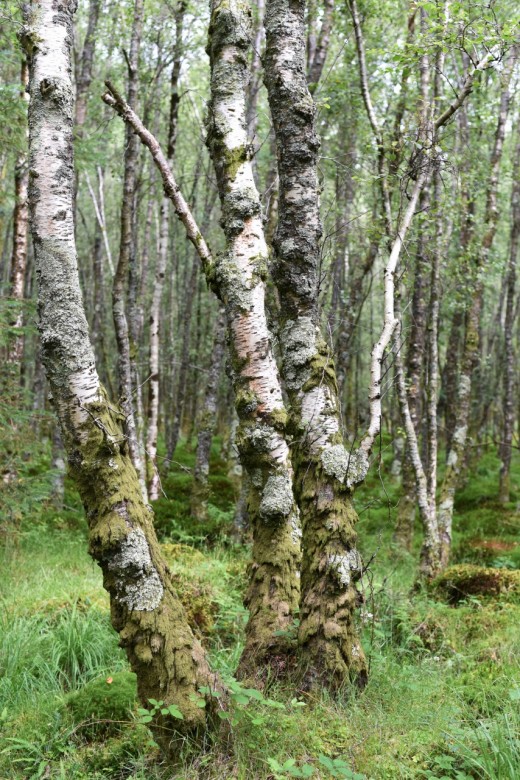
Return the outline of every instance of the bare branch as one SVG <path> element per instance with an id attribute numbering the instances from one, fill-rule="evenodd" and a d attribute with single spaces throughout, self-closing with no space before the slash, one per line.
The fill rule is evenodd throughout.
<path id="1" fill-rule="evenodd" d="M 198 226 L 193 214 L 181 192 L 169 165 L 167 159 L 154 135 L 145 127 L 141 120 L 109 81 L 105 81 L 108 91 L 102 97 L 103 101 L 115 110 L 126 123 L 130 125 L 141 141 L 149 150 L 156 166 L 161 175 L 165 194 L 172 201 L 175 211 L 185 228 L 187 237 L 194 246 L 203 264 L 205 271 L 212 265 L 213 260 L 211 252 Z"/>

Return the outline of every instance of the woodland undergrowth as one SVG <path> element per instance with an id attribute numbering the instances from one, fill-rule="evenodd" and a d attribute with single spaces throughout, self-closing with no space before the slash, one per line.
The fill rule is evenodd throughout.
<path id="1" fill-rule="evenodd" d="M 195 631 L 209 649 L 213 663 L 231 686 L 231 701 L 222 713 L 223 729 L 209 738 L 202 754 L 185 741 L 175 768 L 165 765 L 147 727 L 149 716 L 162 702 L 151 701 L 148 710 L 137 705 L 134 680 L 109 622 L 109 606 L 99 570 L 87 554 L 85 523 L 77 495 L 68 484 L 63 508 L 57 510 L 45 495 L 50 452 L 41 449 L 16 471 L 27 499 L 15 524 L 2 526 L 2 587 L 0 609 L 0 778 L 61 778 L 68 780 L 182 780 L 236 778 L 271 780 L 294 777 L 379 779 L 412 778 L 512 780 L 520 776 L 520 597 L 512 590 L 493 596 L 469 593 L 450 605 L 440 591 L 414 588 L 420 532 L 410 554 L 391 543 L 399 491 L 384 457 L 356 496 L 359 535 L 367 571 L 364 578 L 363 640 L 370 662 L 370 681 L 361 696 L 346 688 L 337 698 L 308 696 L 289 684 L 274 680 L 262 691 L 243 687 L 232 679 L 242 648 L 246 614 L 241 602 L 246 582 L 248 547 L 232 539 L 233 491 L 218 456 L 220 443 L 214 441 L 211 468 L 212 501 L 207 522 L 195 532 L 188 512 L 194 455 L 185 441 L 176 454 L 177 465 L 163 485 L 164 495 L 156 504 L 157 528 L 179 592 Z M 518 494 L 505 508 L 496 501 L 498 461 L 491 451 L 484 453 L 457 498 L 453 564 L 479 564 L 503 573 L 520 569 Z M 520 480 L 520 460 L 515 459 L 512 484 Z"/>

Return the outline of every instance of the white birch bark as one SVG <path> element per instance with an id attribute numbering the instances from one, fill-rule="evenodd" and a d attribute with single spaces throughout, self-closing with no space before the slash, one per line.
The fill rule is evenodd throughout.
<path id="1" fill-rule="evenodd" d="M 267 250 L 262 223 L 259 197 L 254 182 L 245 118 L 246 54 L 249 47 L 250 14 L 247 4 L 241 0 L 232 0 L 228 3 L 213 2 L 209 47 L 212 66 L 212 89 L 208 142 L 216 170 L 223 213 L 223 225 L 227 240 L 227 251 L 217 258 L 213 257 L 157 141 L 108 81 L 108 91 L 103 97 L 135 131 L 150 151 L 163 180 L 164 188 L 200 257 L 208 282 L 225 305 L 232 362 L 232 373 L 236 408 L 241 423 L 237 441 L 242 463 L 249 476 L 249 506 L 254 532 L 252 575 L 247 601 L 250 611 L 245 650 L 239 672 L 249 675 L 257 662 L 287 653 L 287 629 L 291 624 L 298 597 L 297 567 L 299 556 L 298 513 L 292 492 L 292 470 L 285 432 L 286 413 L 264 307 Z"/>
<path id="2" fill-rule="evenodd" d="M 253 529 L 253 561 L 250 585 L 246 599 L 250 612 L 245 649 L 241 660 L 240 673 L 245 676 L 254 670 L 253 658 L 263 652 L 273 657 L 286 642 L 277 632 L 286 630 L 290 624 L 298 593 L 297 572 L 299 541 L 297 532 L 298 514 L 292 491 L 292 471 L 289 450 L 284 434 L 285 412 L 280 382 L 265 312 L 265 278 L 268 254 L 263 228 L 259 196 L 255 186 L 246 121 L 246 54 L 249 48 L 250 11 L 244 0 L 212 1 L 209 47 L 211 70 L 211 99 L 209 109 L 208 144 L 214 163 L 222 206 L 222 223 L 227 242 L 226 253 L 217 259 L 214 272 L 215 285 L 224 302 L 230 334 L 231 359 L 233 364 L 236 406 L 240 421 L 237 442 L 242 461 L 250 478 L 249 508 Z"/>
<path id="3" fill-rule="evenodd" d="M 111 597 L 111 619 L 137 676 L 139 695 L 146 706 L 150 696 L 180 707 L 185 721 L 158 716 L 156 739 L 168 750 L 170 728 L 194 731 L 204 726 L 214 700 L 208 695 L 207 712 L 198 708 L 191 698 L 202 684 L 213 687 L 218 684 L 208 665 L 205 654 L 188 625 L 185 613 L 172 587 L 170 575 L 154 533 L 152 513 L 144 503 L 137 476 L 128 453 L 126 439 L 121 432 L 122 413 L 110 404 L 98 378 L 80 289 L 74 233 L 73 206 L 74 174 L 72 137 L 73 93 L 71 64 L 72 22 L 76 4 L 73 0 L 63 0 L 58 10 L 54 0 L 43 0 L 27 9 L 28 18 L 21 37 L 30 58 L 30 176 L 29 199 L 38 283 L 39 321 L 43 359 L 71 470 L 83 502 L 89 527 L 90 552 L 103 569 L 104 585 Z"/>

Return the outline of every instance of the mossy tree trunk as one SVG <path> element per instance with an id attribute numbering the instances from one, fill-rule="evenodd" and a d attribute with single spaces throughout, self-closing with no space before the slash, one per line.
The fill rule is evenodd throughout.
<path id="1" fill-rule="evenodd" d="M 230 368 L 239 423 L 236 441 L 249 486 L 248 507 L 254 537 L 250 583 L 246 599 L 250 612 L 246 635 L 246 645 L 238 672 L 243 676 L 263 672 L 266 665 L 286 668 L 285 656 L 290 646 L 288 636 L 299 595 L 298 571 L 299 543 L 298 511 L 293 496 L 290 454 L 285 435 L 286 413 L 265 310 L 265 280 L 267 269 L 267 248 L 263 231 L 260 202 L 254 182 L 245 120 L 247 63 L 250 28 L 250 10 L 244 1 L 213 2 L 208 47 L 212 69 L 208 129 L 208 144 L 215 168 L 223 215 L 222 222 L 227 241 L 226 252 L 214 259 L 157 141 L 109 81 L 103 100 L 117 112 L 147 146 L 162 177 L 164 188 L 202 262 L 207 281 L 225 306 L 231 357 Z"/>
<path id="2" fill-rule="evenodd" d="M 204 729 L 215 699 L 208 697 L 207 710 L 199 709 L 190 697 L 201 685 L 213 687 L 219 684 L 209 668 L 204 651 L 193 635 L 180 602 L 175 593 L 153 529 L 153 515 L 143 499 L 137 474 L 130 458 L 127 438 L 122 431 L 123 414 L 110 403 L 99 381 L 79 284 L 73 221 L 74 168 L 72 142 L 73 93 L 71 67 L 75 0 L 65 0 L 58 8 L 53 0 L 43 0 L 30 8 L 21 38 L 30 57 L 30 176 L 29 197 L 38 286 L 39 326 L 44 364 L 60 426 L 71 473 L 79 490 L 89 525 L 90 552 L 103 571 L 104 585 L 110 595 L 112 623 L 137 675 L 139 695 L 145 706 L 149 697 L 179 706 L 185 720 L 160 715 L 154 726 L 157 739 L 167 748 L 175 728 L 191 732 Z"/>
<path id="3" fill-rule="evenodd" d="M 222 223 L 227 242 L 226 251 L 216 259 L 213 275 L 213 286 L 224 303 L 230 335 L 232 373 L 239 424 L 237 443 L 242 463 L 248 474 L 250 518 L 253 530 L 253 547 L 250 583 L 246 599 L 250 614 L 239 672 L 243 677 L 255 673 L 255 662 L 277 663 L 277 656 L 286 652 L 287 636 L 298 600 L 297 572 L 299 556 L 298 513 L 293 494 L 290 455 L 284 432 L 286 419 L 281 387 L 265 313 L 265 282 L 268 254 L 263 229 L 259 196 L 254 182 L 246 120 L 247 55 L 250 47 L 251 15 L 249 5 L 242 0 L 212 0 L 208 49 L 211 66 L 211 98 L 209 107 L 208 144 L 215 168 L 222 208 Z"/>
<path id="4" fill-rule="evenodd" d="M 303 529 L 299 645 L 304 681 L 309 687 L 319 682 L 334 688 L 343 685 L 351 676 L 364 683 L 367 668 L 354 620 L 355 608 L 359 600 L 356 584 L 362 573 L 361 559 L 357 551 L 354 527 L 357 517 L 349 495 L 355 468 L 343 441 L 336 376 L 330 349 L 321 334 L 318 304 L 321 229 L 317 165 L 319 142 L 315 129 L 315 107 L 306 81 L 304 1 L 267 0 L 265 21 L 266 33 L 265 78 L 276 137 L 280 189 L 278 225 L 274 241 L 275 257 L 273 272 L 281 303 L 279 339 L 282 351 L 282 372 L 291 404 L 291 422 L 295 445 L 295 483 Z"/>

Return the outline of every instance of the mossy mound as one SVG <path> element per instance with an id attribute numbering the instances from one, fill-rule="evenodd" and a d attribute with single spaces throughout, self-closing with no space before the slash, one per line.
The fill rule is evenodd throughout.
<path id="1" fill-rule="evenodd" d="M 136 675 L 129 671 L 121 671 L 109 676 L 92 680 L 80 689 L 68 695 L 66 701 L 66 707 L 73 716 L 76 723 L 87 723 L 89 731 L 104 734 L 117 732 L 122 724 L 129 721 L 131 711 L 136 703 L 137 693 Z"/>
<path id="2" fill-rule="evenodd" d="M 455 604 L 469 597 L 474 596 L 501 598 L 511 601 L 520 601 L 520 570 L 489 568 L 467 564 L 463 564 L 450 567 L 433 581 L 433 590 L 450 604 Z"/>

